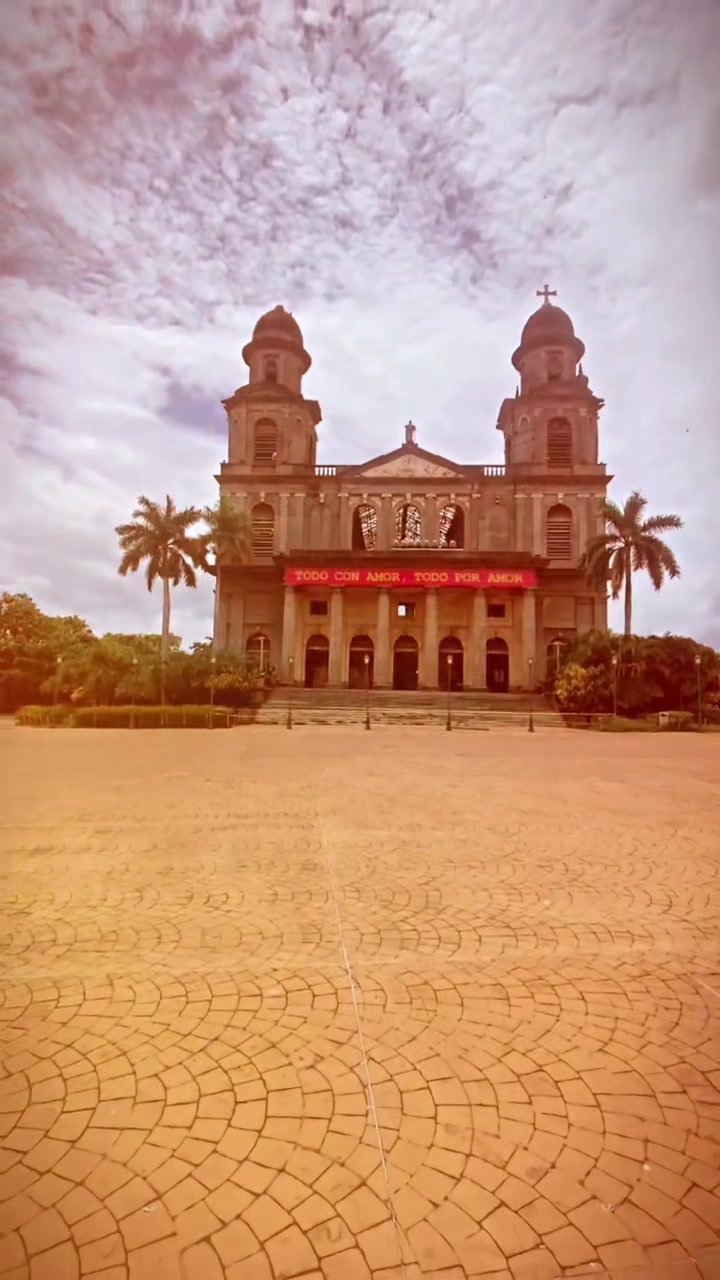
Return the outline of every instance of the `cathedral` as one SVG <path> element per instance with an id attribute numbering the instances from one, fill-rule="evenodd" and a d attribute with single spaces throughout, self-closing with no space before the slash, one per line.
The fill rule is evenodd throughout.
<path id="1" fill-rule="evenodd" d="M 247 512 L 252 528 L 252 552 L 247 564 L 219 563 L 216 587 L 215 644 L 247 655 L 282 682 L 312 687 L 483 690 L 498 693 L 535 688 L 576 635 L 607 626 L 605 594 L 592 591 L 577 565 L 589 539 L 604 530 L 601 507 L 610 478 L 598 457 L 598 416 L 604 402 L 592 393 L 581 363 L 585 349 L 565 311 L 549 300 L 554 294 L 544 286 L 541 306 L 529 317 L 511 361 L 520 379 L 514 395 L 501 404 L 496 426 L 504 438 L 504 465 L 457 462 L 422 448 L 411 421 L 398 447 L 362 463 L 333 465 L 317 461 L 320 404 L 304 396 L 302 383 L 311 363 L 298 322 L 281 305 L 261 316 L 243 353 L 249 380 L 224 402 L 228 421 L 228 456 L 217 478 L 221 490 Z"/>

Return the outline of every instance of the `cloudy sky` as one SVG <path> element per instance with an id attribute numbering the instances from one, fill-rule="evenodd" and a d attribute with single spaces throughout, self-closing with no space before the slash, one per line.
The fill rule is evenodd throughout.
<path id="1" fill-rule="evenodd" d="M 503 458 L 496 410 L 517 382 L 509 360 L 540 285 L 548 279 L 587 346 L 586 373 L 604 399 L 601 455 L 616 478 L 610 492 L 618 501 L 640 486 L 653 512 L 679 512 L 687 528 L 672 538 L 684 575 L 659 594 L 638 588 L 637 629 L 685 632 L 719 645 L 720 443 L 718 351 L 720 328 L 720 5 L 711 0 L 182 0 L 4 0 L 1 104 L 13 141 L 2 145 L 11 176 L 0 197 L 10 208 L 1 282 L 0 588 L 29 592 L 47 612 L 80 613 L 98 630 L 155 629 L 161 598 L 149 596 L 142 578 L 119 579 L 114 525 L 128 517 L 139 493 L 202 504 L 215 498 L 214 473 L 226 453 L 222 399 L 246 379 L 240 352 L 258 315 L 280 301 L 297 315 L 314 362 L 304 389 L 323 404 L 320 461 L 359 461 L 399 444 L 408 416 L 418 424 L 419 444 L 461 460 L 492 463 Z M 207 581 L 197 593 L 177 592 L 174 628 L 188 643 L 210 630 L 211 590 Z"/>

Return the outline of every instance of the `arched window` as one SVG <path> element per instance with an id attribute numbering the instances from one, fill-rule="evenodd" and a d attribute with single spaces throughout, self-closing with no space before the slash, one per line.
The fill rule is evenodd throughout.
<path id="1" fill-rule="evenodd" d="M 442 510 L 439 523 L 439 539 L 441 547 L 456 548 L 464 548 L 464 513 L 462 507 L 456 504 L 448 504 Z"/>
<path id="2" fill-rule="evenodd" d="M 377 544 L 377 534 L 378 518 L 376 509 L 368 504 L 361 504 L 353 510 L 352 533 L 352 550 L 374 549 Z"/>
<path id="3" fill-rule="evenodd" d="M 246 644 L 246 652 L 248 660 L 262 672 L 266 671 L 270 665 L 270 643 L 268 638 L 264 633 L 258 632 L 249 637 Z"/>
<path id="4" fill-rule="evenodd" d="M 570 560 L 572 555 L 572 533 L 573 519 L 571 510 L 564 504 L 557 504 L 549 509 L 546 519 L 546 554 L 548 558 L 555 560 Z"/>
<path id="5" fill-rule="evenodd" d="M 253 555 L 257 557 L 272 556 L 274 549 L 274 510 L 268 503 L 262 503 L 253 507 L 251 515 L 251 543 Z"/>
<path id="6" fill-rule="evenodd" d="M 261 419 L 256 424 L 254 429 L 253 452 L 253 464 L 266 467 L 275 467 L 278 437 L 277 427 L 271 419 Z"/>
<path id="7" fill-rule="evenodd" d="M 277 383 L 279 375 L 277 358 L 270 357 L 265 360 L 264 367 L 264 380 L 271 383 Z"/>
<path id="8" fill-rule="evenodd" d="M 564 362 L 562 351 L 556 350 L 548 352 L 546 356 L 546 364 L 547 376 L 549 381 L 558 381 L 562 379 Z"/>
<path id="9" fill-rule="evenodd" d="M 572 466 L 572 430 L 570 422 L 562 418 L 556 418 L 549 422 L 547 428 L 547 462 L 550 467 L 566 468 Z"/>
<path id="10" fill-rule="evenodd" d="M 413 504 L 404 504 L 397 509 L 395 523 L 395 544 L 401 546 L 417 546 L 421 544 L 422 538 L 422 517 L 419 508 Z"/>

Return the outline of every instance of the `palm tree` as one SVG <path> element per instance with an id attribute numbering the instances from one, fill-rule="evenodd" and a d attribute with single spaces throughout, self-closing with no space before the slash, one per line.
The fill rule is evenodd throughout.
<path id="1" fill-rule="evenodd" d="M 216 505 L 203 508 L 202 519 L 208 527 L 207 531 L 198 537 L 200 567 L 215 577 L 213 640 L 213 650 L 217 647 L 218 616 L 220 593 L 220 576 L 222 565 L 237 565 L 246 560 L 250 554 L 252 537 L 251 522 L 247 514 L 241 510 L 229 495 L 221 495 Z M 212 562 L 208 561 L 208 552 L 213 554 Z"/>
<path id="2" fill-rule="evenodd" d="M 182 583 L 193 589 L 197 584 L 196 570 L 200 562 L 199 540 L 188 535 L 188 529 L 201 519 L 201 512 L 192 506 L 178 511 L 172 498 L 168 495 L 164 506 L 141 495 L 131 522 L 115 527 L 123 554 L 118 570 L 121 577 L 136 571 L 147 561 L 146 576 L 148 590 L 152 592 L 156 579 L 162 580 L 163 596 L 161 646 L 161 700 L 164 693 L 164 669 L 169 650 L 171 603 L 170 589 Z"/>
<path id="3" fill-rule="evenodd" d="M 669 530 L 683 528 L 683 521 L 678 515 L 663 515 L 642 519 L 648 501 L 635 489 L 622 507 L 608 500 L 603 502 L 602 513 L 606 526 L 606 532 L 591 539 L 579 564 L 593 586 L 606 590 L 609 582 L 613 600 L 619 598 L 624 584 L 624 632 L 626 636 L 632 634 L 632 574 L 640 570 L 647 570 L 655 590 L 660 591 L 666 577 L 675 578 L 680 577 L 680 568 L 672 551 L 658 535 Z"/>

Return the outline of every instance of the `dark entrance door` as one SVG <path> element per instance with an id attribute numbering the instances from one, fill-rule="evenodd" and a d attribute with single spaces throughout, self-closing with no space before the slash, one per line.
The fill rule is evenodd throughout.
<path id="1" fill-rule="evenodd" d="M 488 641 L 486 645 L 486 685 L 489 692 L 503 693 L 509 690 L 509 655 L 507 643 L 503 639 L 495 638 Z"/>
<path id="2" fill-rule="evenodd" d="M 395 642 L 393 654 L 393 688 L 397 690 L 416 690 L 418 686 L 419 653 L 417 641 L 413 637 L 407 636 L 402 636 Z"/>
<path id="3" fill-rule="evenodd" d="M 348 683 L 350 688 L 358 689 L 373 686 L 374 648 L 372 639 L 365 635 L 357 635 L 352 638 L 349 648 L 349 662 Z"/>
<path id="4" fill-rule="evenodd" d="M 464 681 L 464 655 L 463 646 L 460 640 L 454 637 L 445 637 L 440 643 L 438 653 L 438 688 L 447 690 L 449 682 L 451 691 L 462 691 Z M 447 659 L 452 659 L 451 663 Z"/>
<path id="5" fill-rule="evenodd" d="M 310 637 L 306 644 L 305 659 L 304 686 L 308 688 L 317 688 L 327 685 L 328 679 L 329 651 L 329 641 L 327 637 L 317 634 Z"/>

